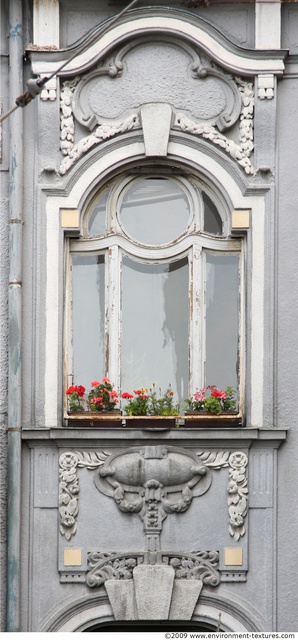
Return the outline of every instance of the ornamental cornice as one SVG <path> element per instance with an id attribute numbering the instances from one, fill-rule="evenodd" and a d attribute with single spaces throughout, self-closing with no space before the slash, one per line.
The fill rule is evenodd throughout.
<path id="1" fill-rule="evenodd" d="M 264 50 L 246 49 L 233 43 L 218 30 L 202 18 L 182 9 L 173 9 L 166 7 L 156 7 L 152 8 L 135 9 L 127 13 L 110 28 L 110 19 L 90 32 L 74 46 L 64 50 L 53 51 L 37 50 L 27 48 L 27 52 L 30 56 L 34 74 L 49 73 L 53 71 L 77 51 L 77 55 L 71 63 L 60 73 L 60 77 L 67 77 L 85 72 L 90 69 L 114 48 L 119 46 L 136 37 L 142 37 L 146 35 L 172 36 L 199 47 L 216 62 L 228 70 L 238 74 L 251 76 L 263 73 L 282 74 L 284 70 L 284 61 L 289 52 L 285 50 Z"/>

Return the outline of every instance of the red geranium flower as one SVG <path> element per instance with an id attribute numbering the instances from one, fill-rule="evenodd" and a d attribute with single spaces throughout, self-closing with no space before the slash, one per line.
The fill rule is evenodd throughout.
<path id="1" fill-rule="evenodd" d="M 211 391 L 211 397 L 216 397 L 220 399 L 226 399 L 227 397 L 227 396 L 226 392 L 216 388 Z"/>
<path id="2" fill-rule="evenodd" d="M 79 396 L 82 397 L 84 394 L 86 390 L 84 386 L 80 385 L 78 386 L 76 386 L 75 389 Z"/>
<path id="3" fill-rule="evenodd" d="M 75 387 L 72 385 L 67 389 L 66 394 L 69 395 L 75 392 Z"/>
<path id="4" fill-rule="evenodd" d="M 86 390 L 84 386 L 80 385 L 72 385 L 67 389 L 66 394 L 69 395 L 70 395 L 74 393 L 77 393 L 79 397 L 82 397 L 84 394 Z"/>

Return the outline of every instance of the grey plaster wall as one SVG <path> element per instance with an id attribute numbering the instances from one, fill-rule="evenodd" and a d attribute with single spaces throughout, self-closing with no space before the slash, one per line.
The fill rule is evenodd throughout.
<path id="1" fill-rule="evenodd" d="M 292 4 L 283 4 L 281 8 L 282 25 L 281 34 L 281 46 L 286 49 L 288 49 L 290 54 L 293 55 L 297 54 L 298 50 L 298 39 L 297 34 L 298 20 L 298 16 L 297 5 L 290 3 Z"/>
<path id="2" fill-rule="evenodd" d="M 0 563 L 1 567 L 0 578 L 0 631 L 5 631 L 6 582 L 6 519 L 7 489 L 6 485 L 7 475 L 7 404 L 8 382 L 8 362 L 7 358 L 8 340 L 8 292 L 7 288 L 9 268 L 8 245 L 9 193 L 8 152 L 8 125 L 3 122 L 0 149 L 1 158 L 0 163 L 0 390 L 0 513 Z M 5 8 L 3 1 L 0 5 L 1 18 L 0 23 L 0 104 L 2 108 L 2 114 L 8 107 L 8 82 L 6 20 Z"/>
<path id="3" fill-rule="evenodd" d="M 1 566 L 0 587 L 0 630 L 5 630 L 5 624 L 6 562 L 6 507 L 7 501 L 6 482 L 7 462 L 6 458 L 7 446 L 7 437 L 6 433 L 7 423 L 7 392 L 8 370 L 7 356 L 8 336 L 8 316 L 7 293 L 8 271 L 8 203 L 7 172 L 0 172 L 0 190 L 1 194 L 0 209 L 0 387 L 1 391 L 0 396 L 0 562 Z"/>
<path id="4" fill-rule="evenodd" d="M 68 46 L 75 42 L 98 24 L 120 12 L 124 8 L 125 4 L 122 0 L 117 0 L 105 3 L 105 7 L 99 7 L 97 3 L 91 0 L 84 4 L 84 12 L 81 11 L 81 3 L 77 0 L 71 2 L 68 0 L 62 0 L 60 14 L 60 28 L 61 46 Z M 241 6 L 227 3 L 222 6 L 218 3 L 211 0 L 208 8 L 205 7 L 193 8 L 192 13 L 200 16 L 212 24 L 228 37 L 242 46 L 253 47 L 254 43 L 254 6 L 249 3 L 241 3 Z M 169 6 L 185 11 L 189 11 L 181 0 L 174 0 Z M 142 7 L 151 6 L 150 2 L 140 0 L 137 6 Z M 161 0 L 155 0 L 152 6 L 165 6 L 165 3 Z"/>
<path id="5" fill-rule="evenodd" d="M 287 445 L 280 450 L 278 484 L 279 492 L 278 547 L 278 581 L 279 587 L 278 616 L 280 630 L 297 626 L 297 616 L 295 608 L 295 596 L 298 567 L 297 555 L 294 551 L 295 543 L 295 535 L 298 525 L 297 491 L 296 487 L 298 446 L 296 403 L 292 392 L 298 376 L 297 346 L 298 342 L 298 305 L 297 272 L 298 267 L 297 240 L 298 189 L 296 179 L 298 126 L 296 111 L 297 77 L 297 65 L 295 65 L 295 77 L 285 79 L 280 87 L 278 98 L 278 143 L 277 147 L 278 163 L 278 216 L 276 232 L 278 238 L 276 260 L 277 270 L 277 300 L 276 362 L 277 386 L 276 392 L 277 414 L 277 426 L 287 426 L 289 430 Z M 291 165 L 294 171 L 288 171 Z"/>

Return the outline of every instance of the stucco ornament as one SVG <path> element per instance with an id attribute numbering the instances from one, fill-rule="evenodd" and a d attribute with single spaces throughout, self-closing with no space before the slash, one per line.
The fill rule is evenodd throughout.
<path id="1" fill-rule="evenodd" d="M 247 514 L 248 504 L 248 493 L 246 473 L 246 468 L 248 464 L 248 460 L 247 455 L 243 452 L 237 451 L 230 454 L 230 452 L 208 452 L 198 452 L 198 455 L 204 464 L 211 469 L 219 469 L 223 467 L 229 467 L 229 480 L 227 490 L 229 495 L 228 499 L 229 515 L 229 534 L 237 541 L 244 535 L 246 530 L 245 525 L 245 518 Z"/>
<path id="2" fill-rule="evenodd" d="M 59 460 L 60 468 L 59 499 L 60 527 L 60 533 L 66 537 L 68 541 L 75 533 L 77 528 L 76 517 L 78 513 L 78 504 L 77 495 L 79 491 L 79 486 L 76 472 L 77 462 L 77 458 L 75 454 L 69 452 L 62 455 Z"/>
<path id="3" fill-rule="evenodd" d="M 193 551 L 190 553 L 181 555 L 178 553 L 173 557 L 169 557 L 169 564 L 175 569 L 175 579 L 192 579 L 201 580 L 205 584 L 211 586 L 217 586 L 221 580 L 218 572 L 219 558 L 219 553 L 216 551 Z"/>
<path id="4" fill-rule="evenodd" d="M 172 127 L 196 135 L 201 135 L 230 154 L 248 174 L 254 172 L 249 159 L 253 146 L 253 96 L 252 83 L 236 78 L 222 70 L 206 55 L 181 42 L 161 41 L 150 42 L 143 39 L 132 42 L 123 47 L 115 54 L 97 65 L 91 72 L 63 83 L 61 93 L 61 150 L 64 156 L 59 171 L 62 176 L 90 149 L 108 138 L 140 128 L 142 124 L 141 111 L 144 105 L 166 104 L 172 111 Z M 75 142 L 75 123 L 89 129 L 91 133 Z M 232 127 L 238 122 L 239 142 L 225 136 L 222 132 Z"/>
<path id="5" fill-rule="evenodd" d="M 204 495 L 211 485 L 211 473 L 198 459 L 195 455 L 186 450 L 176 447 L 157 445 L 145 447 L 139 451 L 133 448 L 122 451 L 118 451 L 108 458 L 98 470 L 95 476 L 95 484 L 99 491 L 114 499 L 119 510 L 126 513 L 138 513 L 143 522 L 145 536 L 147 540 L 148 549 L 154 552 L 160 551 L 160 537 L 164 520 L 170 513 L 183 513 L 188 509 L 194 497 Z"/>
<path id="6" fill-rule="evenodd" d="M 90 587 L 99 587 L 107 580 L 112 579 L 123 580 L 132 579 L 133 575 L 133 569 L 137 564 L 137 554 L 134 558 L 127 555 L 129 554 L 124 554 L 113 552 L 102 552 L 94 551 L 88 553 L 87 560 L 88 571 L 86 577 L 86 584 Z"/>
<path id="7" fill-rule="evenodd" d="M 86 453 L 82 455 L 80 452 L 66 452 L 60 455 L 59 462 L 60 469 L 59 474 L 60 479 L 59 486 L 59 503 L 60 525 L 60 532 L 68 541 L 76 533 L 77 527 L 77 523 L 76 518 L 78 514 L 78 506 L 79 480 L 77 474 L 77 468 L 84 466 L 91 470 L 103 464 L 109 454 L 104 452 L 98 453 Z"/>
<path id="8" fill-rule="evenodd" d="M 94 551 L 88 553 L 87 560 L 87 566 L 86 583 L 90 588 L 99 587 L 108 580 L 129 580 L 133 578 L 133 571 L 136 566 L 146 563 L 146 554 L 143 552 L 135 552 L 130 554 L 122 552 L 104 552 Z M 182 552 L 162 552 L 161 563 L 173 567 L 175 574 L 175 578 L 181 580 L 199 580 L 204 584 L 213 587 L 217 586 L 220 582 L 219 565 L 219 553 L 216 551 L 203 551 Z"/>
<path id="9" fill-rule="evenodd" d="M 75 145 L 70 149 L 68 149 L 66 158 L 62 162 L 59 169 L 59 173 L 62 175 L 66 174 L 69 169 L 74 165 L 76 161 L 82 157 L 87 151 L 101 142 L 114 136 L 121 133 L 125 133 L 139 126 L 139 118 L 137 114 L 133 113 L 123 120 L 121 120 L 111 123 L 105 123 L 98 125 L 94 131 L 90 135 L 83 138 Z"/>
<path id="10" fill-rule="evenodd" d="M 237 540 L 245 534 L 245 517 L 247 514 L 247 498 L 248 490 L 247 486 L 246 469 L 248 462 L 246 454 L 242 452 L 236 452 L 231 454 L 229 461 L 229 477 L 228 490 L 229 496 L 228 500 L 229 510 L 229 530 L 231 535 Z"/>
<path id="11" fill-rule="evenodd" d="M 248 461 L 247 456 L 244 452 L 214 451 L 200 451 L 195 454 L 183 448 L 159 445 L 137 449 L 133 447 L 125 450 L 117 451 L 112 454 L 105 451 L 98 452 L 78 451 L 62 453 L 60 457 L 60 483 L 59 496 L 60 532 L 68 541 L 76 532 L 77 525 L 79 484 L 77 469 L 83 467 L 96 472 L 94 479 L 96 487 L 100 492 L 114 500 L 119 510 L 125 513 L 138 513 L 143 522 L 144 531 L 148 544 L 148 548 L 156 552 L 160 550 L 160 537 L 164 520 L 170 513 L 183 513 L 188 509 L 193 499 L 206 493 L 211 486 L 212 478 L 211 471 L 229 468 L 228 496 L 229 520 L 229 533 L 236 541 L 245 534 L 245 518 L 247 514 L 247 498 L 248 494 L 246 472 Z"/>
<path id="12" fill-rule="evenodd" d="M 232 157 L 244 170 L 248 174 L 253 174 L 254 170 L 250 158 L 252 152 L 254 147 L 253 140 L 253 122 L 254 100 L 254 93 L 252 83 L 245 83 L 239 77 L 237 80 L 242 100 L 239 128 L 239 143 L 223 135 L 218 128 L 207 123 L 195 122 L 183 113 L 177 113 L 174 122 L 174 127 L 178 128 L 187 133 L 200 136 L 210 141 L 214 144 L 220 147 Z"/>
<path id="13" fill-rule="evenodd" d="M 60 123 L 60 127 L 61 131 L 60 136 L 60 148 L 63 155 L 66 156 L 70 153 L 74 145 L 74 140 L 75 126 L 72 107 L 72 102 L 73 90 L 80 79 L 77 75 L 73 80 L 64 82 L 62 87 L 60 101 L 61 116 Z"/>
<path id="14" fill-rule="evenodd" d="M 73 109 L 76 120 L 91 131 L 98 124 L 124 117 L 144 104 L 162 102 L 170 104 L 173 109 L 182 109 L 187 113 L 192 114 L 195 119 L 206 121 L 223 129 L 230 127 L 240 118 L 241 98 L 236 84 L 231 76 L 221 70 L 204 54 L 197 51 L 184 42 L 174 43 L 169 41 L 147 40 L 143 38 L 129 43 L 108 59 L 104 64 L 100 64 L 82 78 L 76 86 L 73 96 Z"/>

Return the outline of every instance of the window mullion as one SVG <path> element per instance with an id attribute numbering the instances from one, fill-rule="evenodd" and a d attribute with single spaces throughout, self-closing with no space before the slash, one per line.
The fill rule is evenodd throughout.
<path id="1" fill-rule="evenodd" d="M 114 245 L 109 248 L 107 261 L 106 286 L 106 321 L 105 325 L 106 341 L 106 373 L 113 384 L 119 389 L 120 383 L 120 282 L 121 278 L 120 269 L 120 263 L 121 255 L 118 245 Z"/>
<path id="2" fill-rule="evenodd" d="M 69 238 L 66 238 L 65 243 L 65 272 L 66 274 L 64 308 L 64 327 L 66 327 L 66 331 L 64 345 L 64 389 L 66 390 L 69 385 L 73 384 L 73 328 L 73 309 L 72 307 L 73 303 L 72 296 L 72 257 L 70 251 L 70 245 Z M 67 399 L 64 394 L 64 410 L 67 411 Z"/>
<path id="3" fill-rule="evenodd" d="M 202 319 L 203 315 L 202 266 L 202 248 L 199 243 L 195 243 L 193 247 L 191 264 L 190 265 L 190 353 L 190 394 L 201 388 L 203 384 L 202 349 Z"/>

